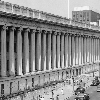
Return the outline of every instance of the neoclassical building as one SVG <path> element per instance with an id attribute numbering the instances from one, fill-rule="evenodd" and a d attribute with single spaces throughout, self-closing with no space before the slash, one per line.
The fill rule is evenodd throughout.
<path id="1" fill-rule="evenodd" d="M 6 96 L 14 93 L 18 93 L 19 91 L 23 91 L 28 88 L 33 88 L 38 85 L 43 85 L 43 84 L 51 81 L 60 80 L 65 80 L 68 78 L 75 77 L 84 73 L 87 73 L 95 71 L 99 69 L 100 53 L 100 27 L 83 23 L 75 22 L 70 19 L 40 11 L 9 3 L 1 1 L 0 2 L 0 96 L 1 98 L 4 94 Z"/>

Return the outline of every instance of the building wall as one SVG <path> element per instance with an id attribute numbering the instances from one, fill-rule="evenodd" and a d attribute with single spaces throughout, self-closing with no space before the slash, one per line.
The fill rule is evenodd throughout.
<path id="1" fill-rule="evenodd" d="M 98 21 L 100 18 L 100 14 L 93 11 L 91 11 L 91 22 L 98 22 Z"/>
<path id="2" fill-rule="evenodd" d="M 99 17 L 100 19 L 100 14 L 95 12 L 91 10 L 84 10 L 82 11 L 72 11 L 72 19 L 76 21 L 82 22 L 85 23 L 83 22 L 87 23 L 94 22 L 98 22 Z M 80 18 L 80 16 L 81 16 L 81 17 Z"/>

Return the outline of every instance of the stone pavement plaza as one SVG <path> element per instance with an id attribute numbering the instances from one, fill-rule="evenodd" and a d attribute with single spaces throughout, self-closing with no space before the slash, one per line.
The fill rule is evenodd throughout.
<path id="1" fill-rule="evenodd" d="M 61 83 L 59 84 L 57 84 L 57 85 L 53 91 L 54 95 L 53 96 L 54 100 L 56 100 L 56 96 L 59 95 L 59 100 L 66 100 L 66 98 L 68 98 L 69 96 L 69 98 L 74 95 L 73 91 L 73 87 L 71 83 L 70 85 Z M 44 100 L 48 100 L 52 100 L 52 93 L 51 90 L 54 88 L 48 88 L 47 91 L 50 91 L 46 93 L 42 95 L 44 98 Z M 90 85 L 93 79 L 93 77 L 89 77 L 88 81 L 85 77 L 83 80 L 86 84 L 85 85 L 86 90 Z M 74 91 L 77 87 L 79 86 L 74 86 Z M 63 90 L 63 95 L 61 92 L 62 88 Z M 51 99 L 50 99 L 50 98 L 51 98 Z"/>
<path id="2" fill-rule="evenodd" d="M 53 95 L 54 100 L 56 100 L 56 96 L 59 95 L 59 98 L 60 100 L 63 100 L 64 98 L 67 98 L 73 95 L 72 89 L 73 90 L 73 87 L 71 85 L 65 85 L 65 86 L 63 84 L 61 86 L 59 89 L 56 89 L 52 91 L 54 92 L 54 95 Z M 52 92 L 47 93 L 47 94 L 43 95 L 44 98 L 44 100 L 50 100 L 50 98 L 52 98 Z M 63 94 L 61 92 L 62 89 L 63 89 Z M 64 95 L 63 95 L 64 94 Z"/>

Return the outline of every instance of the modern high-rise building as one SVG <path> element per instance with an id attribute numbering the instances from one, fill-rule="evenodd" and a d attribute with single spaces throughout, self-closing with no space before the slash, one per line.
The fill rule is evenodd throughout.
<path id="1" fill-rule="evenodd" d="M 97 25 L 99 24 L 100 14 L 100 13 L 96 12 L 97 11 L 92 10 L 88 7 L 87 6 L 85 7 L 78 7 L 74 8 L 74 11 L 72 11 L 72 19 L 75 21 L 77 21 L 85 23 L 89 23 L 90 24 L 91 23 Z"/>

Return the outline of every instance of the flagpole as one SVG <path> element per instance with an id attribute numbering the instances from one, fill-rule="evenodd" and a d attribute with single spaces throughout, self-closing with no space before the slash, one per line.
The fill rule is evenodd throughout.
<path id="1" fill-rule="evenodd" d="M 68 1 L 68 20 L 69 18 L 69 0 Z"/>

